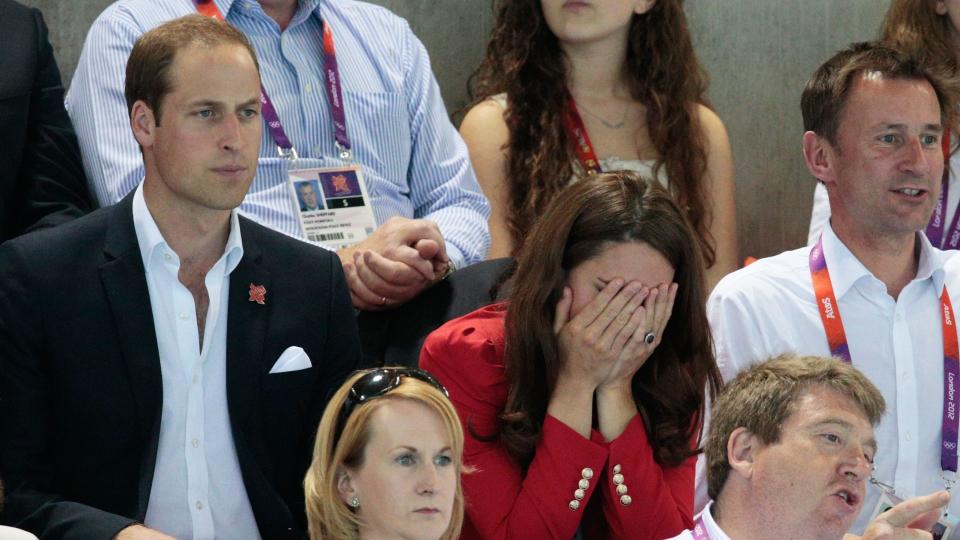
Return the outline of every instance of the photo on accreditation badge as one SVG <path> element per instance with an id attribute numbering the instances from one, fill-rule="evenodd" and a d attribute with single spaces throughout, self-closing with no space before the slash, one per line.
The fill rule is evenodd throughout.
<path id="1" fill-rule="evenodd" d="M 320 182 L 323 189 L 325 207 L 330 209 L 356 207 L 365 206 L 360 183 L 355 170 L 345 169 L 319 173 Z"/>
<path id="2" fill-rule="evenodd" d="M 318 180 L 294 181 L 296 195 L 300 208 L 300 212 L 313 212 L 325 210 L 320 201 L 320 196 L 321 192 Z"/>

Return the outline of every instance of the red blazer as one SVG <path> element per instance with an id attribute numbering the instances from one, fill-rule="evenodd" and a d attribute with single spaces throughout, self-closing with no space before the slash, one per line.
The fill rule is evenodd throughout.
<path id="1" fill-rule="evenodd" d="M 421 352 L 420 366 L 432 373 L 446 386 L 466 432 L 464 462 L 473 471 L 462 475 L 467 507 L 463 539 L 572 539 L 581 525 L 586 538 L 635 539 L 663 540 L 692 527 L 695 456 L 688 459 L 679 467 L 663 468 L 655 462 L 641 417 L 637 415 L 617 439 L 607 443 L 596 430 L 589 441 L 550 415 L 546 417 L 533 459 L 525 474 L 498 441 L 481 441 L 470 433 L 483 435 L 497 432 L 498 416 L 505 404 L 508 390 L 503 359 L 505 304 L 491 305 L 445 324 L 428 337 Z M 571 509 L 571 503 L 587 468 L 593 472 L 578 508 Z M 624 505 L 612 479 L 617 465 L 632 502 Z"/>

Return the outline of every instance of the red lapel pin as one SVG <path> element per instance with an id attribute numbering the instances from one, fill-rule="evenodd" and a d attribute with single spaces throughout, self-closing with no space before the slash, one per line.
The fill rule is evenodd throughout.
<path id="1" fill-rule="evenodd" d="M 262 285 L 256 285 L 251 282 L 249 292 L 249 302 L 255 302 L 261 305 L 265 305 L 266 288 Z"/>

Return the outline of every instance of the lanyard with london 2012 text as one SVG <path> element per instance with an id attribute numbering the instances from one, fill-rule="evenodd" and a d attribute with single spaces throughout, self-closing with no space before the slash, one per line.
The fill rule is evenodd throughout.
<path id="1" fill-rule="evenodd" d="M 944 373 L 941 454 L 941 470 L 956 475 L 958 462 L 957 449 L 958 429 L 960 425 L 957 414 L 958 403 L 960 396 L 956 386 L 960 377 L 960 352 L 953 307 L 945 284 L 940 295 L 941 307 L 940 311 L 943 335 L 943 351 Z M 809 264 L 815 296 L 831 353 L 848 363 L 852 363 L 850 352 L 838 305 L 823 252 L 821 236 L 809 254 Z M 948 489 L 954 480 L 944 477 Z"/>
<path id="2" fill-rule="evenodd" d="M 933 214 L 925 230 L 926 235 L 934 246 L 944 249 L 960 249 L 960 211 L 955 212 L 946 236 L 944 236 L 946 207 L 948 199 L 950 168 L 950 154 L 951 138 L 949 129 L 945 134 L 942 141 L 942 148 L 944 160 L 944 168 L 941 191 Z"/>
<path id="3" fill-rule="evenodd" d="M 574 147 L 574 151 L 581 166 L 587 174 L 597 174 L 602 172 L 601 168 L 588 134 L 577 108 L 574 99 L 568 96 L 566 111 L 565 109 L 563 116 L 563 124 L 568 136 L 571 140 Z"/>
<path id="4" fill-rule="evenodd" d="M 324 83 L 328 99 L 332 110 L 334 134 L 340 158 L 347 160 L 351 159 L 351 144 L 347 134 L 345 112 L 343 104 L 340 73 L 338 69 L 332 31 L 329 25 L 323 20 L 323 56 L 325 76 Z M 277 144 L 279 154 L 283 157 L 297 158 L 296 150 L 287 136 L 277 113 L 265 89 L 261 83 L 261 93 L 262 113 L 272 137 Z M 213 0 L 194 0 L 198 12 L 206 16 L 224 20 L 223 14 L 215 4 Z"/>

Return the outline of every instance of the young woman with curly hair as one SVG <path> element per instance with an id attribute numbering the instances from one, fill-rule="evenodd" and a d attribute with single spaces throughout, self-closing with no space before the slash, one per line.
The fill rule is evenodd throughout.
<path id="1" fill-rule="evenodd" d="M 491 258 L 512 254 L 539 214 L 572 178 L 583 178 L 595 172 L 628 169 L 659 179 L 677 200 L 696 231 L 710 286 L 736 267 L 736 246 L 734 188 L 729 144 L 723 124 L 706 103 L 706 75 L 695 57 L 681 0 L 496 0 L 496 21 L 484 61 L 470 79 L 473 104 L 460 127 L 483 190 L 491 202 Z"/>

